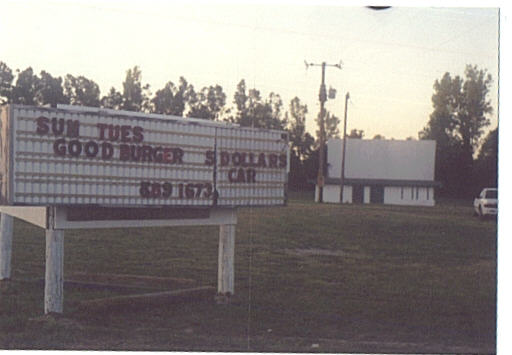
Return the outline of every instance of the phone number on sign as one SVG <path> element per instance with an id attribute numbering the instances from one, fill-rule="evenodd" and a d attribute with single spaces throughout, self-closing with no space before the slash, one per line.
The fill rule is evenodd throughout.
<path id="1" fill-rule="evenodd" d="M 165 182 L 163 183 L 142 181 L 140 185 L 140 196 L 146 198 L 168 198 L 174 195 L 179 198 L 185 198 L 189 199 L 198 198 L 210 198 L 213 194 L 213 187 L 211 183 L 181 183 L 173 184 L 170 182 Z"/>

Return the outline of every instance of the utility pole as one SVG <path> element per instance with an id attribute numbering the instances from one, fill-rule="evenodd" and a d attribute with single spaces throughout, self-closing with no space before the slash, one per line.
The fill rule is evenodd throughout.
<path id="1" fill-rule="evenodd" d="M 319 122 L 320 126 L 319 147 L 319 165 L 317 181 L 319 196 L 318 202 L 322 204 L 323 200 L 324 172 L 325 160 L 325 127 L 324 123 L 325 111 L 324 105 L 327 100 L 327 95 L 325 85 L 325 68 L 328 66 L 335 67 L 341 70 L 341 60 L 339 64 L 326 64 L 326 62 L 323 62 L 320 64 L 309 63 L 305 60 L 306 70 L 310 66 L 321 66 L 322 70 L 321 82 L 319 95 L 320 105 L 320 111 Z"/>
<path id="2" fill-rule="evenodd" d="M 346 93 L 345 102 L 344 120 L 343 141 L 343 147 L 342 156 L 341 169 L 340 190 L 340 204 L 344 203 L 343 202 L 344 179 L 345 177 L 345 159 L 346 147 L 346 143 L 347 135 L 346 137 L 347 117 L 347 106 L 349 97 L 349 92 Z"/>

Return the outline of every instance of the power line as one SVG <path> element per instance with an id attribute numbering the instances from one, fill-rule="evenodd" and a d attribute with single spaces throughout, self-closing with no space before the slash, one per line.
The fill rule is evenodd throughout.
<path id="1" fill-rule="evenodd" d="M 441 49 L 418 45 L 388 41 L 374 40 L 346 34 L 340 35 L 329 33 L 319 33 L 300 31 L 291 29 L 231 22 L 212 19 L 187 16 L 178 16 L 174 14 L 164 13 L 157 13 L 152 11 L 137 9 L 128 9 L 124 7 L 105 7 L 103 4 L 99 5 L 79 3 L 70 3 L 54 1 L 53 4 L 60 7 L 64 4 L 70 6 L 77 6 L 99 11 L 108 11 L 118 13 L 123 13 L 131 15 L 148 15 L 154 17 L 167 18 L 171 18 L 175 20 L 190 23 L 190 22 L 204 24 L 243 28 L 251 30 L 269 31 L 276 33 L 287 34 L 315 38 L 319 37 L 358 43 L 365 43 L 375 45 L 393 46 L 412 49 L 414 50 L 429 51 L 449 53 L 456 55 L 466 55 L 479 54 L 483 54 L 479 52 L 463 52 L 455 50 Z M 486 17 L 492 18 L 490 15 Z"/>

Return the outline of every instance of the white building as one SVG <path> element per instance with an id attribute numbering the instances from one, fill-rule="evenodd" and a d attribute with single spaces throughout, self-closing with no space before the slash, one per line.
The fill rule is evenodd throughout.
<path id="1" fill-rule="evenodd" d="M 435 206 L 434 187 L 439 185 L 434 180 L 436 142 L 431 140 L 367 140 L 347 138 L 345 161 L 345 167 L 343 197 L 343 203 L 378 203 L 402 205 Z M 343 147 L 343 139 L 330 139 L 327 144 L 327 165 L 328 169 L 323 190 L 323 202 L 339 203 L 340 198 L 341 171 Z M 317 186 L 315 198 L 318 202 L 318 190 Z"/>

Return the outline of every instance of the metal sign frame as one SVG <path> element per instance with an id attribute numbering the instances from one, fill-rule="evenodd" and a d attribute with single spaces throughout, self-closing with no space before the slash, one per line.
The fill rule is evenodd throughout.
<path id="1" fill-rule="evenodd" d="M 251 128 L 204 120 L 131 112 L 67 106 L 56 108 L 10 105 L 2 107 L 0 144 L 3 148 L 0 153 L 1 203 L 8 205 L 76 205 L 83 204 L 109 206 L 178 206 L 182 207 L 219 206 L 265 206 L 286 204 L 289 163 L 288 135 L 283 131 Z"/>
<path id="2" fill-rule="evenodd" d="M 44 300 L 44 313 L 63 313 L 64 287 L 64 238 L 65 230 L 72 229 L 157 227 L 170 226 L 174 227 L 185 226 L 219 226 L 218 274 L 217 287 L 217 298 L 228 300 L 234 293 L 234 268 L 235 234 L 237 219 L 235 208 L 214 208 L 206 211 L 200 211 L 195 215 L 191 215 L 187 218 L 147 219 L 123 219 L 95 220 L 91 217 L 87 220 L 73 220 L 68 217 L 73 214 L 67 206 L 33 206 L 29 207 L 11 206 L 0 206 L 1 217 L 0 224 L 0 283 L 11 278 L 11 267 L 13 228 L 13 217 L 18 218 L 45 229 L 46 249 L 45 283 Z M 109 211 L 115 214 L 117 210 Z"/>
<path id="3" fill-rule="evenodd" d="M 95 108 L 82 108 L 65 105 L 57 108 L 37 108 L 19 105 L 0 106 L 0 204 L 0 281 L 11 278 L 11 260 L 14 216 L 45 229 L 46 243 L 46 261 L 44 307 L 44 313 L 63 313 L 63 289 L 64 231 L 70 229 L 202 226 L 219 226 L 218 281 L 218 296 L 224 298 L 234 294 L 234 258 L 236 217 L 236 206 L 273 206 L 286 204 L 288 175 L 290 162 L 287 133 L 280 131 L 249 128 L 205 120 Z M 184 136 L 178 140 L 183 147 L 192 151 L 200 149 L 199 155 L 187 163 L 190 170 L 200 170 L 208 172 L 192 178 L 185 173 L 185 179 L 205 180 L 212 184 L 211 195 L 197 203 L 189 203 L 181 194 L 190 195 L 190 189 L 179 184 L 184 179 L 177 169 L 172 170 L 175 175 L 141 175 L 140 171 L 123 170 L 112 176 L 107 168 L 114 164 L 131 165 L 130 161 L 121 163 L 121 143 L 105 140 L 106 132 L 100 117 L 107 117 L 120 136 L 141 143 L 143 128 L 152 134 L 149 143 L 172 147 L 168 137 Z M 133 181 L 140 184 L 140 197 L 135 203 L 115 200 L 120 191 L 115 185 L 120 181 Z M 49 170 L 42 162 L 57 165 L 68 161 L 61 155 L 72 154 L 82 165 L 92 161 L 101 173 L 91 174 L 78 166 L 75 171 L 64 165 L 62 173 L 57 166 Z M 109 196 L 104 190 L 65 190 L 65 184 L 81 187 L 76 182 L 93 184 L 96 178 L 112 186 L 114 200 L 97 198 Z M 178 181 L 179 198 L 188 203 L 162 203 L 162 193 L 151 196 L 151 191 L 167 189 L 171 198 L 169 185 Z M 106 142 L 120 153 L 116 161 L 95 159 L 99 153 L 99 142 Z M 40 111 L 22 116 L 25 121 L 17 127 L 14 109 Z M 158 123 L 181 126 L 179 132 L 159 132 Z M 123 125 L 122 120 L 128 118 L 138 122 L 146 122 L 148 126 Z M 69 126 L 70 140 L 65 148 L 61 143 L 66 141 L 64 124 Z M 91 122 L 72 121 L 80 115 L 89 115 Z M 186 142 L 187 131 L 197 137 L 197 142 Z M 183 149 L 170 159 L 169 164 L 185 154 Z M 48 176 L 54 178 L 54 185 L 43 185 Z M 57 188 L 70 199 L 59 200 Z M 150 185 L 138 181 L 143 176 L 151 180 Z M 52 196 L 56 198 L 38 199 L 39 195 Z M 80 124 L 87 128 L 80 136 Z M 191 132 L 198 127 L 205 132 Z M 25 181 L 31 187 L 23 190 Z M 45 187 L 33 188 L 39 182 Z M 48 135 L 52 129 L 59 134 Z M 51 124 L 64 125 L 55 129 Z M 21 145 L 17 139 L 25 139 Z M 160 200 L 151 201 L 150 196 Z M 84 152 L 88 157 L 79 156 Z M 28 197 L 18 199 L 18 195 Z M 80 199 L 85 196 L 91 199 Z"/>

